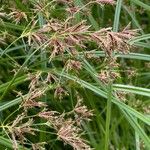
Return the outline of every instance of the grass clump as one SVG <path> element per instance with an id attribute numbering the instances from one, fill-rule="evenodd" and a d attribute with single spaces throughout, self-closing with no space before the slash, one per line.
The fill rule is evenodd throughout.
<path id="1" fill-rule="evenodd" d="M 44 149 L 51 150 L 69 149 L 82 150 L 100 149 L 109 150 L 127 150 L 131 149 L 140 150 L 148 150 L 150 147 L 150 140 L 149 136 L 150 128 L 150 105 L 149 96 L 150 98 L 149 81 L 150 77 L 149 70 L 149 47 L 150 49 L 149 38 L 150 38 L 148 25 L 150 19 L 148 1 L 130 0 L 131 1 L 113 0 L 95 0 L 88 1 L 76 0 L 72 1 L 64 0 L 31 0 L 27 1 L 16 0 L 14 1 L 2 1 L 0 11 L 0 24 L 1 28 L 0 33 L 0 67 L 1 71 L 0 78 L 0 108 L 1 122 L 0 149 L 27 149 L 40 150 Z"/>

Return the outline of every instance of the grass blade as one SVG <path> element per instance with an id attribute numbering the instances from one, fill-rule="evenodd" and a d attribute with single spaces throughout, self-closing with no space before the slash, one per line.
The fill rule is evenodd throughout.
<path id="1" fill-rule="evenodd" d="M 119 21 L 121 8 L 122 2 L 122 0 L 117 0 L 117 2 L 115 12 L 114 22 L 113 27 L 113 31 L 116 32 L 118 31 L 119 27 Z"/>
<path id="2" fill-rule="evenodd" d="M 131 0 L 132 2 L 141 7 L 142 7 L 147 10 L 150 11 L 150 6 L 146 4 L 139 0 Z"/>
<path id="3" fill-rule="evenodd" d="M 115 90 L 123 91 L 127 92 L 131 92 L 132 93 L 141 95 L 150 97 L 150 89 L 149 89 L 138 87 L 127 85 L 118 84 L 114 84 L 113 86 Z"/>

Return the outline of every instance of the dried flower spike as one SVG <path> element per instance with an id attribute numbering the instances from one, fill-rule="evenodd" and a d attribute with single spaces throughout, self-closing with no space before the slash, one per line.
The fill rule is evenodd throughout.
<path id="1" fill-rule="evenodd" d="M 65 143 L 70 145 L 76 150 L 91 150 L 90 146 L 87 144 L 85 140 L 84 140 L 79 136 L 80 128 L 77 127 L 72 124 L 74 123 L 70 120 L 69 120 L 65 122 L 64 122 L 61 127 L 58 131 L 57 136 L 58 134 L 58 138 L 65 142 Z"/>
<path id="2" fill-rule="evenodd" d="M 54 95 L 55 99 L 56 98 L 58 97 L 60 100 L 64 97 L 62 96 L 67 96 L 68 94 L 68 92 L 63 88 L 59 86 L 59 87 L 56 88 Z"/>
<path id="3" fill-rule="evenodd" d="M 21 11 L 14 8 L 11 8 L 12 12 L 11 13 L 10 12 L 8 16 L 10 19 L 14 19 L 14 22 L 16 22 L 16 24 L 21 23 L 19 22 L 23 19 L 25 19 L 27 22 L 28 20 L 26 13 Z"/>

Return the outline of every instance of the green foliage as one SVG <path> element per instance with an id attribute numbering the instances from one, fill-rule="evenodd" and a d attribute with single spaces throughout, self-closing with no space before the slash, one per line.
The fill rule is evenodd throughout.
<path id="1" fill-rule="evenodd" d="M 108 5 L 101 2 L 76 0 L 70 3 L 65 1 L 45 0 L 31 0 L 27 1 L 16 0 L 14 1 L 2 1 L 0 11 L 0 46 L 0 123 L 0 149 L 20 149 L 18 150 L 38 149 L 37 145 L 33 144 L 38 143 L 41 148 L 49 150 L 74 149 L 83 150 L 65 140 L 59 135 L 60 127 L 66 127 L 71 124 L 71 128 L 77 131 L 79 127 L 84 131 L 77 136 L 73 135 L 74 141 L 83 143 L 87 149 L 90 147 L 96 150 L 121 150 L 125 149 L 140 150 L 150 150 L 150 55 L 149 51 L 150 47 L 150 30 L 149 26 L 150 22 L 150 4 L 148 0 L 132 0 L 128 1 L 118 0 L 112 5 Z M 125 46 L 120 49 L 113 43 L 114 48 L 107 49 L 102 46 L 106 44 L 109 46 L 107 39 L 110 34 L 117 34 L 122 37 L 125 30 L 134 33 L 132 29 L 136 29 L 139 34 L 122 42 Z M 20 119 L 24 114 L 24 117 L 18 124 L 25 126 L 27 131 L 30 127 L 35 130 L 28 132 L 22 136 L 20 132 L 16 133 L 14 125 L 19 115 Z M 57 125 L 39 116 L 40 112 L 49 111 L 55 111 L 52 117 L 55 117 L 60 120 Z M 87 109 L 85 112 L 91 117 L 89 122 L 84 113 L 80 118 L 75 109 L 81 105 L 77 100 L 82 100 L 83 104 L 81 108 Z M 45 104 L 48 106 L 37 106 L 26 109 L 24 102 L 28 99 L 35 100 L 40 105 Z M 93 34 L 98 34 L 104 27 L 106 31 L 106 37 L 102 36 L 102 43 L 95 40 Z M 126 44 L 129 49 L 126 54 Z M 86 25 L 81 21 L 86 20 Z M 82 118 L 81 122 L 75 122 Z M 113 29 L 106 29 L 111 26 Z M 70 35 L 70 39 L 65 37 Z M 36 99 L 31 99 L 34 95 Z M 69 119 L 75 123 L 70 123 Z M 25 123 L 29 123 L 26 128 Z M 78 31 L 82 28 L 83 32 Z M 95 114 L 92 117 L 91 113 Z M 72 12 L 69 8 L 73 9 Z M 37 93 L 39 94 L 36 98 Z"/>

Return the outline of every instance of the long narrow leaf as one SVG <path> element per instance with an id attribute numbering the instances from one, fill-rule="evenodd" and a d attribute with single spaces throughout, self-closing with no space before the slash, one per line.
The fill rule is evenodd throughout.
<path id="1" fill-rule="evenodd" d="M 138 87 L 127 85 L 118 84 L 114 84 L 113 86 L 115 90 L 123 91 L 128 92 L 130 92 L 136 94 L 150 97 L 150 89 L 149 89 Z"/>

